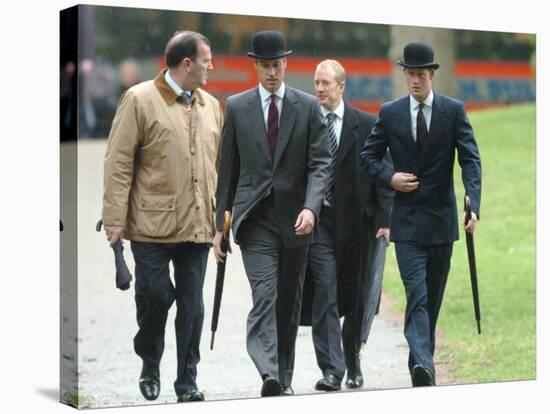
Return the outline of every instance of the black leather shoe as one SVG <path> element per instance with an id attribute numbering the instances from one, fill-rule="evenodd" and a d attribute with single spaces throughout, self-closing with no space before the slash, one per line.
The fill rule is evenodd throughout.
<path id="1" fill-rule="evenodd" d="M 435 380 L 433 375 L 428 369 L 421 365 L 414 365 L 412 372 L 412 381 L 413 387 L 424 386 L 435 386 Z"/>
<path id="2" fill-rule="evenodd" d="M 292 387 L 290 386 L 288 386 L 283 388 L 282 393 L 283 396 L 287 396 L 294 395 L 294 391 Z"/>
<path id="3" fill-rule="evenodd" d="M 187 402 L 204 401 L 205 399 L 204 394 L 198 390 L 194 389 L 195 390 L 191 390 L 184 392 L 184 393 L 177 396 L 177 401 L 178 403 Z"/>
<path id="4" fill-rule="evenodd" d="M 282 392 L 281 386 L 278 380 L 270 376 L 265 376 L 263 382 L 263 384 L 261 390 L 261 396 L 264 397 L 273 396 L 277 396 L 281 395 L 281 390 Z"/>
<path id="5" fill-rule="evenodd" d="M 360 361 L 357 359 L 355 364 L 352 366 L 347 366 L 347 373 L 346 386 L 351 389 L 360 388 L 363 386 L 364 382 L 360 365 Z"/>
<path id="6" fill-rule="evenodd" d="M 360 371 L 359 372 L 359 373 L 355 375 L 351 375 L 348 373 L 346 382 L 346 386 L 351 389 L 360 388 L 364 385 L 364 381 L 363 377 Z"/>
<path id="7" fill-rule="evenodd" d="M 322 391 L 337 391 L 341 389 L 341 380 L 334 375 L 331 374 L 327 375 L 318 381 L 315 386 L 315 390 Z"/>
<path id="8" fill-rule="evenodd" d="M 158 398 L 160 391 L 160 383 L 159 366 L 147 366 L 143 363 L 142 371 L 140 376 L 139 385 L 140 390 L 145 399 L 150 400 L 155 400 Z"/>

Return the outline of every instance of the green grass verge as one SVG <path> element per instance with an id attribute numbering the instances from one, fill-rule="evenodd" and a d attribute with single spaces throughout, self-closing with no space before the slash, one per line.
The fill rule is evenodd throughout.
<path id="1" fill-rule="evenodd" d="M 483 175 L 481 217 L 475 236 L 475 241 L 481 308 L 481 324 L 482 334 L 478 335 L 474 316 L 464 233 L 460 231 L 460 240 L 455 243 L 451 269 L 438 325 L 443 332 L 445 345 L 436 348 L 437 356 L 449 361 L 456 369 L 452 374 L 466 382 L 489 382 L 534 379 L 536 375 L 536 166 L 535 106 L 530 104 L 475 112 L 469 114 L 481 152 Z M 396 310 L 403 312 L 405 307 L 404 292 L 397 268 L 393 246 L 389 250 L 383 289 L 397 299 Z M 458 162 L 455 167 L 455 187 L 460 215 L 464 192 Z"/>

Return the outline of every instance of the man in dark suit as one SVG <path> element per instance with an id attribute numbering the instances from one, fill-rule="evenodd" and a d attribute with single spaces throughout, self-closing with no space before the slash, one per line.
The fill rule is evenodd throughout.
<path id="1" fill-rule="evenodd" d="M 473 131 L 461 101 L 432 92 L 432 80 L 439 65 L 434 60 L 434 54 L 431 46 L 421 43 L 410 43 L 404 47 L 404 61 L 397 61 L 404 69 L 404 74 L 410 95 L 384 104 L 361 153 L 361 160 L 369 175 L 381 185 L 389 186 L 396 191 L 395 200 L 390 220 L 391 238 L 395 243 L 397 261 L 406 293 L 407 303 L 405 318 L 405 334 L 410 348 L 409 365 L 413 386 L 435 385 L 435 369 L 433 359 L 435 347 L 435 329 L 450 266 L 453 242 L 458 239 L 458 221 L 453 179 L 453 169 L 456 152 L 462 171 L 462 179 L 467 194 L 471 200 L 472 218 L 464 227 L 467 232 L 474 232 L 479 215 L 481 192 L 481 162 Z M 395 168 L 384 165 L 381 159 L 388 147 Z"/>
<path id="2" fill-rule="evenodd" d="M 375 188 L 374 182 L 366 177 L 359 163 L 359 153 L 375 119 L 373 115 L 352 108 L 342 99 L 345 89 L 345 70 L 340 63 L 334 60 L 324 60 L 318 64 L 314 76 L 315 90 L 328 126 L 328 139 L 333 158 L 329 187 L 324 200 L 317 229 L 310 247 L 307 272 L 308 284 L 312 291 L 311 317 L 312 333 L 317 362 L 324 376 L 315 385 L 316 390 L 331 391 L 339 390 L 346 367 L 348 371 L 348 386 L 355 386 L 355 381 L 362 380 L 358 357 L 361 340 L 361 318 L 367 295 L 359 293 L 367 288 L 367 257 L 374 247 L 378 238 L 385 239 L 389 242 L 388 218 L 392 194 L 391 190 Z M 342 338 L 338 309 L 345 315 Z M 344 353 L 341 344 L 341 338 L 344 344 Z"/>
<path id="3" fill-rule="evenodd" d="M 252 40 L 252 51 L 247 54 L 255 60 L 255 66 L 260 82 L 259 86 L 228 98 L 224 118 L 218 178 L 216 220 L 218 231 L 213 243 L 217 262 L 225 260 L 220 248 L 224 211 L 233 209 L 233 234 L 235 242 L 240 245 L 244 264 L 252 292 L 253 306 L 247 321 L 247 350 L 263 380 L 261 396 L 294 394 L 291 385 L 293 372 L 295 343 L 299 321 L 308 245 L 324 197 L 330 159 L 326 136 L 326 125 L 321 118 L 319 105 L 315 97 L 290 87 L 284 83 L 286 58 L 292 51 L 286 49 L 285 39 L 279 31 L 256 32 Z"/>

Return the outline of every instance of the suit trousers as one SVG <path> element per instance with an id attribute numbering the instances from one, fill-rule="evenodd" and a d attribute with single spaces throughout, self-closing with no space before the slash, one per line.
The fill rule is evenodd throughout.
<path id="1" fill-rule="evenodd" d="M 134 339 L 134 349 L 146 365 L 158 367 L 163 353 L 165 328 L 169 309 L 175 299 L 177 307 L 175 323 L 177 354 L 177 378 L 174 384 L 174 388 L 177 395 L 196 388 L 197 365 L 200 359 L 199 347 L 204 315 L 204 309 L 202 293 L 209 249 L 209 244 L 181 243 L 156 243 L 132 241 L 131 246 L 135 261 L 135 299 L 137 311 L 137 320 L 139 329 Z M 173 262 L 175 287 L 171 282 L 169 267 L 170 262 Z"/>
<path id="2" fill-rule="evenodd" d="M 409 357 L 409 370 L 412 374 L 412 368 L 418 364 L 428 369 L 435 376 L 435 368 L 433 359 L 435 348 L 435 335 L 436 325 L 450 268 L 450 261 L 452 254 L 452 243 L 439 245 L 425 246 L 419 245 L 413 241 L 396 241 L 395 245 L 397 262 L 406 293 L 407 303 L 406 307 L 404 333 L 410 348 Z"/>
<path id="3" fill-rule="evenodd" d="M 324 376 L 331 374 L 342 380 L 345 372 L 344 356 L 341 344 L 341 329 L 338 311 L 337 296 L 337 277 L 335 229 L 336 216 L 333 208 L 324 206 L 321 211 L 318 226 L 309 250 L 309 260 L 308 264 L 313 283 L 312 324 L 312 334 L 317 362 Z"/>
<path id="4" fill-rule="evenodd" d="M 295 345 L 299 323 L 304 279 L 308 248 L 307 244 L 298 248 L 288 249 L 283 244 L 275 217 L 273 198 L 269 195 L 241 225 L 239 232 L 240 247 L 246 272 L 252 292 L 253 307 L 249 313 L 247 321 L 247 350 L 261 376 L 268 375 L 278 379 L 283 387 L 291 386 L 294 365 Z"/>

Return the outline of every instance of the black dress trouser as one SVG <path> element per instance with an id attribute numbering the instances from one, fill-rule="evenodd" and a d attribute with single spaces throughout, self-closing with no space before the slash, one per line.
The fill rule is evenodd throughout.
<path id="1" fill-rule="evenodd" d="M 196 389 L 197 365 L 200 359 L 199 347 L 204 315 L 204 309 L 202 292 L 210 244 L 182 243 L 156 243 L 132 241 L 131 246 L 135 262 L 135 298 L 139 330 L 134 339 L 134 350 L 149 367 L 158 367 L 164 350 L 164 336 L 168 312 L 175 299 L 177 307 L 175 325 L 177 352 L 177 376 L 174 386 L 177 395 Z M 173 262 L 175 286 L 170 280 L 169 262 Z"/>
<path id="2" fill-rule="evenodd" d="M 435 367 L 433 359 L 435 348 L 435 334 L 437 321 L 442 302 L 451 261 L 453 243 L 428 246 L 420 245 L 412 241 L 396 241 L 395 245 L 397 262 L 406 294 L 407 302 L 405 314 L 405 320 L 404 333 L 410 348 L 409 359 L 409 369 L 412 374 L 412 368 L 418 364 L 428 369 L 435 376 Z"/>
<path id="3" fill-rule="evenodd" d="M 337 293 L 336 235 L 336 217 L 334 208 L 324 206 L 321 211 L 316 232 L 310 245 L 308 267 L 313 280 L 312 327 L 312 336 L 318 365 L 324 376 L 333 375 L 342 380 L 346 367 L 344 361 L 344 356 L 341 343 L 341 331 L 340 320 L 338 312 Z"/>

